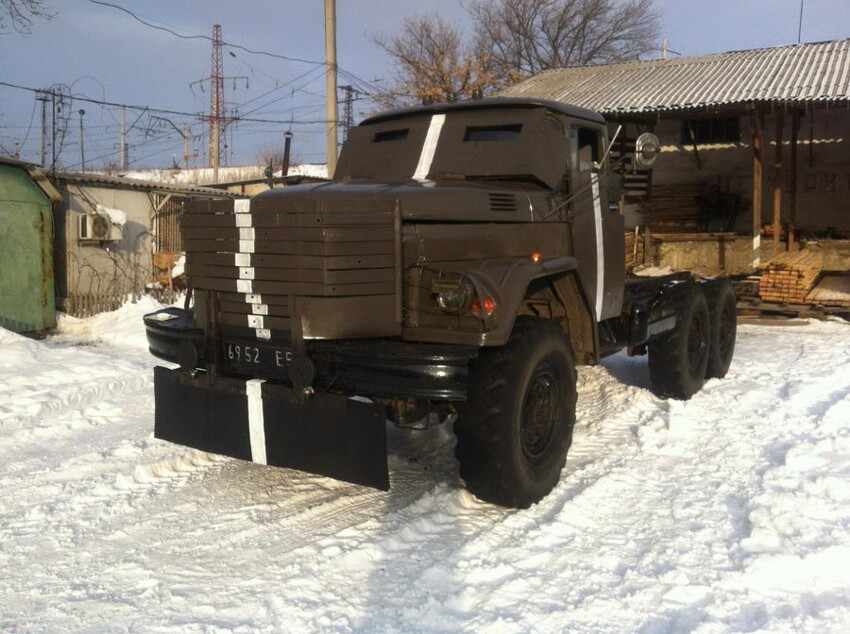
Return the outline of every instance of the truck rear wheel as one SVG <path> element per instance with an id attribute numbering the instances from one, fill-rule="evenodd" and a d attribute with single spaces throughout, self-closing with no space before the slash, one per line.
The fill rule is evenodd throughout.
<path id="1" fill-rule="evenodd" d="M 519 317 L 507 345 L 497 348 L 483 349 L 471 366 L 467 401 L 458 407 L 459 417 L 455 427 L 457 438 L 456 455 L 460 464 L 460 474 L 469 490 L 480 499 L 507 507 L 527 508 L 547 495 L 558 482 L 572 438 L 576 403 L 576 373 L 569 341 L 558 325 L 546 319 Z"/>
<path id="2" fill-rule="evenodd" d="M 676 324 L 674 328 L 648 343 L 650 379 L 654 390 L 660 396 L 683 400 L 690 399 L 704 385 L 710 345 L 710 334 L 709 313 L 705 295 L 698 285 L 681 293 L 676 303 Z"/>
<path id="3" fill-rule="evenodd" d="M 710 334 L 710 342 L 706 378 L 723 378 L 728 371 L 734 354 L 737 326 L 737 306 L 735 294 L 729 279 L 724 279 L 718 283 L 705 287 L 705 292 L 709 310 Z"/>

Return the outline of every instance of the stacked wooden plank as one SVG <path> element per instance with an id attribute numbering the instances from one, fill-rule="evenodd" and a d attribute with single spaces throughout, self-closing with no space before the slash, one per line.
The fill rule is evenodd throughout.
<path id="1" fill-rule="evenodd" d="M 759 296 L 764 301 L 783 303 L 806 303 L 808 295 L 815 285 L 822 270 L 823 257 L 820 251 L 804 250 L 802 251 L 781 253 L 770 261 L 762 275 L 759 285 Z"/>
<path id="2" fill-rule="evenodd" d="M 850 274 L 846 272 L 834 272 L 824 273 L 822 278 L 807 297 L 807 303 L 816 304 L 827 306 L 841 306 L 850 307 Z"/>
<path id="3" fill-rule="evenodd" d="M 645 211 L 650 228 L 655 232 L 678 231 L 695 231 L 699 223 L 699 210 L 698 199 L 702 188 L 702 184 L 678 184 L 676 185 L 653 185 L 650 203 Z"/>

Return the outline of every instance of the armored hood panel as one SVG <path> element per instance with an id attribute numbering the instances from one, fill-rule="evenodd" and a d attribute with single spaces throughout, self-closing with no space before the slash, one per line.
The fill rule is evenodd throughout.
<path id="1" fill-rule="evenodd" d="M 385 213 L 398 207 L 404 220 L 411 221 L 479 222 L 535 222 L 549 217 L 549 192 L 545 187 L 531 185 L 505 186 L 488 183 L 444 181 L 440 182 L 409 182 L 389 185 L 365 180 L 352 180 L 307 185 L 268 191 L 254 198 L 252 205 L 260 213 L 286 212 L 291 213 L 319 213 L 321 209 L 331 213 Z"/>

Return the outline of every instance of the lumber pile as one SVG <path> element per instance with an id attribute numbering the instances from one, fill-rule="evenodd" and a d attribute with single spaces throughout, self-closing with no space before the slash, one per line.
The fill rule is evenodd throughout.
<path id="1" fill-rule="evenodd" d="M 813 290 L 809 293 L 806 299 L 808 303 L 822 305 L 850 307 L 850 275 L 846 272 L 830 272 L 824 274 Z"/>
<path id="2" fill-rule="evenodd" d="M 811 250 L 781 253 L 770 261 L 762 275 L 759 285 L 759 296 L 764 301 L 784 303 L 806 303 L 808 295 L 815 285 L 821 273 L 823 264 L 823 257 L 822 252 Z"/>

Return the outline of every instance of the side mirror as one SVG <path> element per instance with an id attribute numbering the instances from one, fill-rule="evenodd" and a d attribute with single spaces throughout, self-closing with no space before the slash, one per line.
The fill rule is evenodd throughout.
<path id="1" fill-rule="evenodd" d="M 640 169 L 648 169 L 652 166 L 660 152 L 660 142 L 657 136 L 652 133 L 643 133 L 636 139 L 634 159 L 635 168 Z"/>

